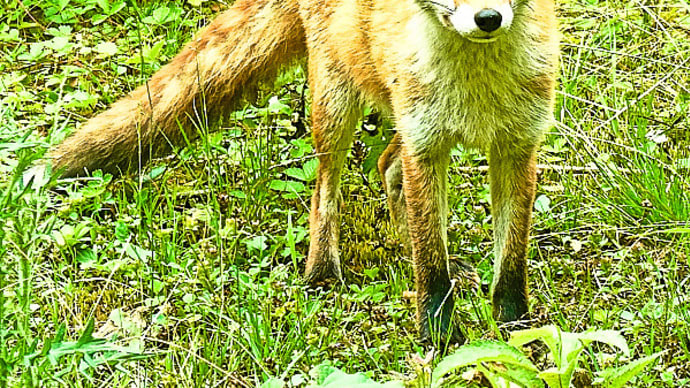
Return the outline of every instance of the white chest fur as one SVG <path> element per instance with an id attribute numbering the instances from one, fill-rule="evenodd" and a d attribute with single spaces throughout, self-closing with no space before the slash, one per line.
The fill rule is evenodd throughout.
<path id="1" fill-rule="evenodd" d="M 550 102 L 528 88 L 529 80 L 550 71 L 547 56 L 521 20 L 516 20 L 508 31 L 496 41 L 491 43 L 473 43 L 443 27 L 424 13 L 411 18 L 405 33 L 409 43 L 406 54 L 413 64 L 409 70 L 414 78 L 422 87 L 415 101 L 422 101 L 413 105 L 403 115 L 399 124 L 420 149 L 453 147 L 458 142 L 470 147 L 485 148 L 497 141 L 508 144 L 527 141 L 536 142 L 551 123 Z"/>

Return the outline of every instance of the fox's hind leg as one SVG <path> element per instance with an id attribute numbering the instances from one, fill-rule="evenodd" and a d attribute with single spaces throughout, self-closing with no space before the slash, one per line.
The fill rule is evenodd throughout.
<path id="1" fill-rule="evenodd" d="M 359 100 L 350 82 L 343 75 L 338 74 L 337 67 L 327 61 L 315 59 L 312 55 L 309 65 L 310 86 L 312 94 L 312 108 L 313 136 L 319 164 L 317 172 L 316 188 L 312 197 L 310 219 L 310 246 L 306 265 L 305 280 L 312 285 L 332 277 L 342 281 L 338 244 L 339 236 L 339 214 L 341 197 L 340 190 L 340 178 L 345 159 L 352 142 L 354 129 L 360 108 Z"/>
<path id="2" fill-rule="evenodd" d="M 397 132 L 394 137 L 381 155 L 378 160 L 378 168 L 387 197 L 387 203 L 391 219 L 396 227 L 399 237 L 404 245 L 406 253 L 411 253 L 411 245 L 407 217 L 405 199 L 403 190 L 402 173 L 402 162 L 400 157 L 401 143 L 400 135 Z"/>

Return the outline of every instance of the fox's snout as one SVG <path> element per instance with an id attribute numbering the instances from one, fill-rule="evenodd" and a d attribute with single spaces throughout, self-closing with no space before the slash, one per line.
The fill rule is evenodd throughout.
<path id="1" fill-rule="evenodd" d="M 485 32 L 492 32 L 496 30 L 501 27 L 501 23 L 503 18 L 501 14 L 494 9 L 490 9 L 486 8 L 481 10 L 474 15 L 474 20 L 476 24 L 479 29 Z"/>
<path id="2" fill-rule="evenodd" d="M 432 4 L 438 5 L 436 8 L 443 23 L 469 39 L 475 41 L 490 42 L 497 38 L 500 33 L 511 26 L 514 14 L 510 1 L 473 1 L 445 0 L 444 4 L 432 0 Z"/>

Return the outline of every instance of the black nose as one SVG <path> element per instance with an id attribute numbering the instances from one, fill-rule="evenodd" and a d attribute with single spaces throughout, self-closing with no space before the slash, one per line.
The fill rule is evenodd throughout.
<path id="1" fill-rule="evenodd" d="M 482 9 L 482 10 L 475 14 L 474 19 L 477 26 L 483 31 L 487 32 L 491 32 L 497 30 L 501 26 L 502 16 L 495 9 Z"/>

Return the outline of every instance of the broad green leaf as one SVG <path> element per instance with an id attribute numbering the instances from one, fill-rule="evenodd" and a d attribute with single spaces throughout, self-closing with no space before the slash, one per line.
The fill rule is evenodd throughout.
<path id="1" fill-rule="evenodd" d="M 437 386 L 445 374 L 454 370 L 479 363 L 492 362 L 496 362 L 522 369 L 520 372 L 525 374 L 525 379 L 537 381 L 537 369 L 525 355 L 516 348 L 506 343 L 495 341 L 479 341 L 461 347 L 454 353 L 446 357 L 437 365 L 432 374 L 432 385 Z"/>
<path id="2" fill-rule="evenodd" d="M 118 48 L 116 44 L 112 42 L 101 42 L 95 48 L 98 53 L 102 54 L 107 57 L 107 56 L 111 56 L 117 54 L 118 52 Z"/>
<path id="3" fill-rule="evenodd" d="M 623 336 L 618 331 L 612 330 L 599 330 L 577 334 L 577 337 L 586 344 L 593 341 L 604 343 L 610 346 L 618 348 L 625 356 L 630 356 L 630 351 L 627 342 Z"/>
<path id="4" fill-rule="evenodd" d="M 283 114 L 290 115 L 292 112 L 291 107 L 281 102 L 277 96 L 274 96 L 269 99 L 268 109 L 270 113 L 275 114 Z"/>
<path id="5" fill-rule="evenodd" d="M 269 184 L 269 188 L 278 191 L 298 193 L 305 191 L 305 186 L 300 182 L 290 181 L 272 180 Z"/>
<path id="6" fill-rule="evenodd" d="M 580 334 L 572 333 L 570 332 L 560 331 L 560 344 L 561 350 L 560 357 L 560 361 L 557 365 L 557 367 L 562 368 L 566 367 L 571 361 L 576 360 L 579 355 L 584 348 L 585 343 L 582 342 L 580 338 Z"/>
<path id="7" fill-rule="evenodd" d="M 285 174 L 289 176 L 290 177 L 304 181 L 306 181 L 306 176 L 305 178 L 304 170 L 300 168 L 289 168 L 285 170 Z"/>
<path id="8" fill-rule="evenodd" d="M 152 168 L 151 171 L 144 177 L 146 182 L 147 181 L 154 180 L 160 176 L 167 170 L 167 166 L 163 165 L 162 165 Z"/>
<path id="9" fill-rule="evenodd" d="M 540 372 L 538 376 L 545 382 L 549 388 L 568 388 L 568 385 L 562 385 L 562 375 L 558 372 L 557 368 L 552 367 Z"/>
<path id="10" fill-rule="evenodd" d="M 135 244 L 129 243 L 124 244 L 125 251 L 130 258 L 136 261 L 140 260 L 144 262 L 148 262 L 148 258 L 149 259 L 154 257 L 154 252 L 146 249 Z"/>
<path id="11" fill-rule="evenodd" d="M 244 243 L 247 247 L 255 249 L 261 251 L 268 249 L 268 245 L 267 242 L 268 238 L 265 236 L 256 236 L 251 239 L 247 239 L 243 240 Z"/>
<path id="12" fill-rule="evenodd" d="M 535 210 L 540 213 L 544 213 L 550 211 L 551 207 L 551 205 L 550 207 L 551 201 L 549 197 L 543 194 L 536 198 L 534 205 Z"/>
<path id="13" fill-rule="evenodd" d="M 302 157 L 307 154 L 311 154 L 314 148 L 308 142 L 303 139 L 293 139 L 290 143 L 295 147 L 290 149 L 290 155 L 294 158 L 298 158 Z"/>
<path id="14" fill-rule="evenodd" d="M 664 352 L 659 352 L 649 356 L 629 363 L 621 367 L 617 368 L 608 369 L 602 372 L 600 376 L 603 380 L 602 387 L 607 388 L 620 388 L 625 386 L 629 380 L 636 376 L 646 367 L 659 357 Z"/>
<path id="15" fill-rule="evenodd" d="M 285 174 L 293 178 L 298 179 L 305 182 L 309 182 L 313 181 L 316 177 L 316 173 L 318 165 L 318 159 L 314 158 L 307 160 L 301 168 L 297 168 L 293 167 L 285 170 Z"/>
<path id="16" fill-rule="evenodd" d="M 385 126 L 384 124 L 382 127 L 377 130 L 377 134 L 373 136 L 368 135 L 366 132 L 360 136 L 360 140 L 366 145 L 368 149 L 367 154 L 362 164 L 362 168 L 365 173 L 368 173 L 377 168 L 378 159 L 389 144 L 393 136 L 393 132 L 384 130 Z"/>
<path id="17" fill-rule="evenodd" d="M 108 17 L 108 15 L 107 14 L 103 14 L 97 13 L 98 14 L 94 14 L 91 19 L 91 23 L 94 25 L 97 25 L 101 23 L 107 19 Z"/>
<path id="18" fill-rule="evenodd" d="M 143 55 L 140 55 L 138 51 L 134 53 L 130 57 L 126 62 L 130 64 L 141 64 L 142 60 L 146 63 L 158 61 L 165 41 L 161 41 L 150 47 L 144 47 L 143 51 Z"/>
<path id="19" fill-rule="evenodd" d="M 123 9 L 126 5 L 126 2 L 124 1 L 118 1 L 111 4 L 109 14 L 112 15 L 118 12 Z"/>
<path id="20" fill-rule="evenodd" d="M 228 194 L 236 198 L 245 199 L 247 198 L 247 194 L 239 190 L 233 190 L 228 193 Z"/>
<path id="21" fill-rule="evenodd" d="M 310 182 L 316 179 L 318 165 L 319 163 L 317 158 L 311 158 L 305 162 L 302 168 L 304 172 L 305 181 Z"/>
<path id="22" fill-rule="evenodd" d="M 285 382 L 280 379 L 274 378 L 270 378 L 261 385 L 260 388 L 281 388 L 285 387 Z"/>
<path id="23" fill-rule="evenodd" d="M 96 0 L 96 3 L 103 11 L 108 12 L 110 9 L 110 5 L 108 0 Z"/>
<path id="24" fill-rule="evenodd" d="M 161 25 L 166 24 L 176 19 L 178 19 L 181 14 L 182 10 L 177 7 L 159 7 L 153 11 L 151 16 L 145 17 L 142 21 L 148 24 L 156 24 Z"/>
<path id="25" fill-rule="evenodd" d="M 310 388 L 339 388 L 343 387 L 354 388 L 404 388 L 404 383 L 397 381 L 393 381 L 385 383 L 377 383 L 363 373 L 348 374 L 328 364 L 322 364 L 312 369 L 310 374 L 315 377 L 316 382 L 308 386 Z"/>
<path id="26" fill-rule="evenodd" d="M 564 367 L 559 369 L 557 368 L 549 368 L 543 372 L 539 373 L 539 378 L 543 379 L 547 383 L 548 387 L 553 388 L 569 388 L 572 379 L 573 373 L 577 364 L 578 359 L 576 357 L 571 361 Z M 583 348 L 581 348 L 579 354 Z"/>
<path id="27" fill-rule="evenodd" d="M 560 363 L 560 356 L 561 352 L 560 339 L 560 329 L 552 324 L 538 328 L 515 331 L 510 334 L 510 338 L 507 344 L 517 347 L 524 345 L 537 340 L 543 341 L 547 346 L 553 355 L 556 363 L 558 366 Z"/>
<path id="28" fill-rule="evenodd" d="M 71 48 L 71 44 L 68 37 L 56 36 L 46 43 L 46 46 L 58 52 L 68 52 Z"/>
<path id="29" fill-rule="evenodd" d="M 145 54 L 146 59 L 149 61 L 155 60 L 159 58 L 164 44 L 165 44 L 165 41 L 160 41 L 155 44 L 151 48 L 149 52 Z"/>
<path id="30" fill-rule="evenodd" d="M 517 384 L 521 387 L 530 388 L 543 388 L 544 384 L 537 374 L 533 370 L 525 368 L 521 365 L 517 366 L 509 364 L 490 364 L 485 366 L 489 370 L 503 379 Z"/>

